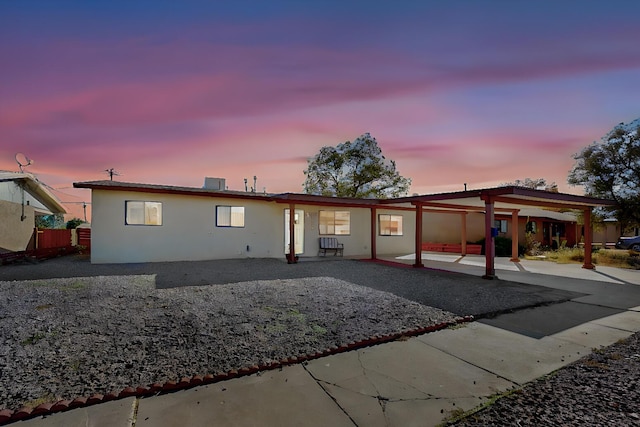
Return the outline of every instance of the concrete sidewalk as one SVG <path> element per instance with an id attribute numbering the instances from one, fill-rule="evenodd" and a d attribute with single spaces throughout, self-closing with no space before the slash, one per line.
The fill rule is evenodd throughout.
<path id="1" fill-rule="evenodd" d="M 40 427 L 85 426 L 181 426 L 420 426 L 437 425 L 452 414 L 474 408 L 495 394 L 504 392 L 538 378 L 591 353 L 592 349 L 609 345 L 640 330 L 640 271 L 599 268 L 595 271 L 581 269 L 579 265 L 561 265 L 544 262 L 523 262 L 518 267 L 505 263 L 504 268 L 497 267 L 499 278 L 579 292 L 579 296 L 568 302 L 523 310 L 412 338 L 374 346 L 322 358 L 305 363 L 163 395 L 145 398 L 128 398 L 21 422 L 15 425 Z M 428 267 L 481 275 L 483 268 L 473 257 L 432 260 L 427 253 L 425 261 Z"/>

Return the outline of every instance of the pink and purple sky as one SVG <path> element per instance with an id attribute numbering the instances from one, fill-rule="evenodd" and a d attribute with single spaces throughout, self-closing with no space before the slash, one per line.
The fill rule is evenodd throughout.
<path id="1" fill-rule="evenodd" d="M 414 180 L 410 193 L 431 193 L 485 187 L 528 177 L 556 181 L 561 192 L 582 193 L 565 182 L 576 152 L 602 137 L 617 124 L 640 118 L 640 2 L 630 1 L 395 1 L 231 1 L 18 1 L 0 1 L 0 170 L 17 170 L 14 154 L 21 152 L 35 161 L 27 169 L 53 188 L 74 216 L 82 217 L 81 201 L 90 202 L 89 190 L 72 189 L 72 182 L 108 179 L 105 169 L 115 168 L 121 181 L 202 187 L 205 176 L 224 177 L 230 189 L 241 190 L 257 176 L 259 192 L 301 192 L 307 160 L 324 145 L 336 145 L 370 131 L 388 158 L 394 159 L 401 174 Z"/>

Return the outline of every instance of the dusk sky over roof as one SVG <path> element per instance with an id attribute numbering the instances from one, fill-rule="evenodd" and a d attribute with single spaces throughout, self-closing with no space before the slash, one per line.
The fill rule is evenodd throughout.
<path id="1" fill-rule="evenodd" d="M 70 188 L 74 182 L 109 178 L 103 170 L 115 168 L 121 181 L 201 187 L 205 176 L 226 178 L 229 189 L 240 190 L 257 175 L 259 192 L 301 192 L 307 160 L 324 145 L 336 145 L 370 131 L 388 158 L 394 159 L 401 174 L 414 180 L 410 193 L 429 193 L 479 188 L 530 177 L 555 181 L 562 192 L 582 192 L 565 184 L 575 152 L 601 137 L 619 123 L 640 118 L 639 100 L 640 76 L 640 1 L 418 1 L 414 2 L 334 1 L 315 2 L 289 1 L 10 1 L 0 1 L 0 169 L 16 171 L 15 153 L 22 152 L 36 162 L 26 169 L 55 189 L 63 202 L 90 201 L 89 191 Z"/>

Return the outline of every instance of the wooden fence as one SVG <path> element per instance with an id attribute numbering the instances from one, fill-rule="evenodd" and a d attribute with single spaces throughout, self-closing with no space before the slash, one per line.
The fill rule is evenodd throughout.
<path id="1" fill-rule="evenodd" d="M 41 249 L 64 248 L 72 246 L 71 234 L 71 230 L 65 229 L 37 229 L 36 249 Z"/>

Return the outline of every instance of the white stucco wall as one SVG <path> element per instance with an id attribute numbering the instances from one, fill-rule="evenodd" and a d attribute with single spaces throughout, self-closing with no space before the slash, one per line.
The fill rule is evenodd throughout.
<path id="1" fill-rule="evenodd" d="M 381 236 L 379 233 L 379 224 L 376 228 L 376 249 L 378 255 L 407 254 L 415 252 L 415 212 L 410 211 L 386 210 L 380 209 L 376 211 L 376 219 L 378 222 L 378 215 L 383 214 L 401 215 L 403 218 L 403 236 Z"/>
<path id="2" fill-rule="evenodd" d="M 92 190 L 92 248 L 91 259 L 93 263 L 125 263 L 242 258 L 284 258 L 285 248 L 284 239 L 285 211 L 290 205 L 272 202 L 243 199 L 201 197 L 195 196 L 98 190 Z M 350 234 L 337 236 L 339 241 L 344 244 L 344 256 L 370 257 L 371 252 L 370 223 L 370 210 L 361 208 L 343 208 L 296 205 L 296 209 L 304 210 L 304 251 L 300 256 L 318 256 L 319 221 L 319 210 L 349 210 L 351 219 Z M 403 215 L 403 236 L 379 236 L 376 226 L 377 254 L 409 253 L 413 250 L 415 230 L 414 212 L 405 211 L 380 210 L 376 213 L 389 213 Z M 125 204 L 128 200 L 137 201 L 162 202 L 162 220 L 161 226 L 125 225 Z M 244 228 L 226 227 L 216 227 L 215 222 L 216 205 L 245 206 L 245 224 Z"/>
<path id="3" fill-rule="evenodd" d="M 283 216 L 283 207 L 275 204 L 246 200 L 172 195 L 166 194 L 149 194 L 134 192 L 92 190 L 93 217 L 92 222 L 92 251 L 91 258 L 93 263 L 122 263 L 220 259 L 253 257 L 284 257 L 283 242 L 284 221 L 279 221 Z M 125 225 L 125 204 L 126 200 L 162 202 L 162 220 L 161 226 Z M 245 228 L 215 227 L 216 205 L 245 206 Z"/>
<path id="4" fill-rule="evenodd" d="M 371 242 L 370 231 L 371 211 L 367 208 L 322 207 L 314 205 L 296 205 L 296 209 L 304 209 L 305 217 L 305 251 L 303 256 L 317 256 L 319 249 L 319 237 L 336 237 L 340 243 L 344 243 L 344 256 L 359 256 L 366 258 L 371 257 Z M 380 236 L 376 224 L 376 251 L 378 255 L 408 253 L 413 252 L 415 235 L 415 216 L 413 212 L 405 211 L 381 210 L 376 210 L 376 222 L 379 214 L 403 215 L 403 236 Z M 331 211 L 350 211 L 350 235 L 327 236 L 320 235 L 319 226 L 319 214 L 320 210 Z"/>

